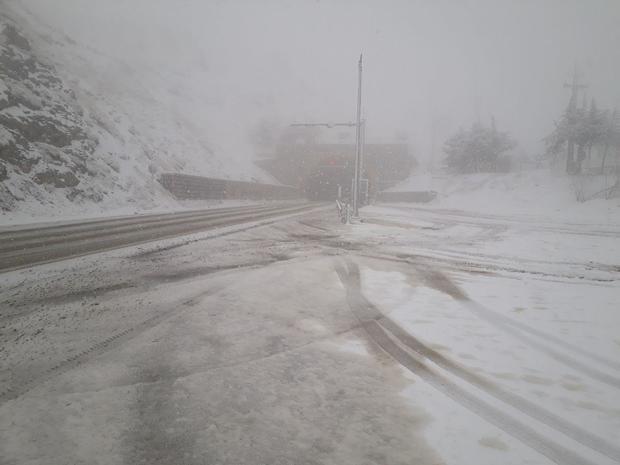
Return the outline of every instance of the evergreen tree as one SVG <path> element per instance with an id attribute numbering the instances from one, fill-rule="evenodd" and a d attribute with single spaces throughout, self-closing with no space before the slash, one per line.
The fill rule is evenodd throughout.
<path id="1" fill-rule="evenodd" d="M 446 162 L 447 168 L 454 172 L 464 173 L 497 172 L 500 167 L 500 158 L 502 154 L 516 146 L 516 142 L 506 133 L 497 131 L 494 124 L 490 127 L 486 127 L 479 123 L 474 123 L 469 131 L 461 130 L 446 141 L 444 145 L 444 151 L 447 155 Z"/>
<path id="2" fill-rule="evenodd" d="M 593 147 L 597 146 L 604 147 L 609 145 L 613 139 L 616 128 L 614 121 L 617 117 L 612 115 L 607 111 L 600 111 L 592 98 L 589 108 L 576 108 L 571 101 L 551 134 L 545 138 L 547 154 L 556 156 L 567 151 L 567 174 L 581 174 L 583 162 L 591 153 Z M 576 157 L 574 157 L 572 147 L 576 147 Z"/>

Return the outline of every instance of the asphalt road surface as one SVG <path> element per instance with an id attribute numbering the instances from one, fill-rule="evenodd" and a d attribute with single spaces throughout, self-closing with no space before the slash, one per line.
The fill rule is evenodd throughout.
<path id="1" fill-rule="evenodd" d="M 0 271 L 13 269 L 56 260 L 174 236 L 278 216 L 310 209 L 308 204 L 289 204 L 283 205 L 274 205 L 266 206 L 256 205 L 244 207 L 222 208 L 176 213 L 144 215 L 91 221 L 82 223 L 61 224 L 0 231 Z"/>

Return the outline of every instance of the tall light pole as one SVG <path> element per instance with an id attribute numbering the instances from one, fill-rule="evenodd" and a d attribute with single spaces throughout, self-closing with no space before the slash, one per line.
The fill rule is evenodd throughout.
<path id="1" fill-rule="evenodd" d="M 579 91 L 588 87 L 584 84 L 579 82 L 578 70 L 575 64 L 572 80 L 570 84 L 565 83 L 563 87 L 571 89 L 571 95 L 567 111 L 570 126 L 569 138 L 568 136 L 567 159 L 566 170 L 568 174 L 575 174 L 575 159 L 574 155 L 575 147 L 575 128 L 574 130 L 578 101 L 577 103 Z"/>
<path id="2" fill-rule="evenodd" d="M 353 214 L 355 217 L 359 216 L 359 191 L 361 174 L 362 156 L 362 126 L 361 113 L 362 91 L 362 54 L 360 54 L 358 65 L 358 86 L 357 107 L 356 130 L 356 150 L 355 167 L 353 193 Z"/>
<path id="3" fill-rule="evenodd" d="M 362 173 L 362 165 L 363 149 L 365 142 L 365 120 L 362 120 L 362 110 L 361 106 L 362 100 L 362 54 L 360 54 L 358 65 L 358 85 L 357 108 L 357 117 L 355 123 L 327 123 L 321 122 L 309 123 L 294 123 L 289 126 L 303 126 L 308 127 L 321 126 L 330 128 L 340 126 L 356 127 L 356 139 L 355 162 L 355 166 L 353 182 L 353 216 L 358 217 L 359 213 L 360 181 Z"/>

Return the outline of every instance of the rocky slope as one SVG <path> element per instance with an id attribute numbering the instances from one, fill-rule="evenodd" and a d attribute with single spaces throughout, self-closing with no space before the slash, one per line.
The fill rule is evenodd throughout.
<path id="1" fill-rule="evenodd" d="M 10 3 L 0 2 L 0 223 L 9 223 L 19 215 L 41 216 L 95 214 L 114 209 L 134 206 L 137 210 L 165 205 L 174 206 L 174 202 L 156 181 L 161 172 L 173 171 L 241 179 L 267 179 L 265 174 L 250 163 L 241 163 L 213 150 L 206 136 L 208 128 L 195 127 L 179 108 L 170 108 L 170 94 L 184 92 L 162 75 L 148 81 L 140 78 L 140 70 L 72 40 L 59 31 L 48 29 L 32 15 Z"/>
<path id="2" fill-rule="evenodd" d="M 39 59 L 34 52 L 28 40 L 13 22 L 2 17 L 0 25 L 0 181 L 0 209 L 13 210 L 20 201 L 33 200 L 46 204 L 49 193 L 61 188 L 67 200 L 89 199 L 95 201 L 102 201 L 103 192 L 90 186 L 89 178 L 109 175 L 112 170 L 112 163 L 97 162 L 93 156 L 98 143 L 97 135 L 89 130 L 89 125 L 73 91 L 64 84 L 53 66 Z"/>

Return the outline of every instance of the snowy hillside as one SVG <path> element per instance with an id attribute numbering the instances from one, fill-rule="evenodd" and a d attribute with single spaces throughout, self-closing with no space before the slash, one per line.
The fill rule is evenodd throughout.
<path id="1" fill-rule="evenodd" d="M 94 215 L 120 208 L 142 209 L 176 205 L 156 181 L 159 173 L 171 171 L 247 180 L 270 180 L 267 176 L 251 163 L 251 150 L 241 142 L 224 147 L 210 140 L 210 128 L 197 125 L 183 112 L 183 102 L 191 102 L 191 87 L 183 88 L 183 77 L 166 75 L 167 71 L 149 72 L 80 44 L 48 25 L 16 3 L 0 3 L 0 222 L 9 222 L 18 216 Z"/>

